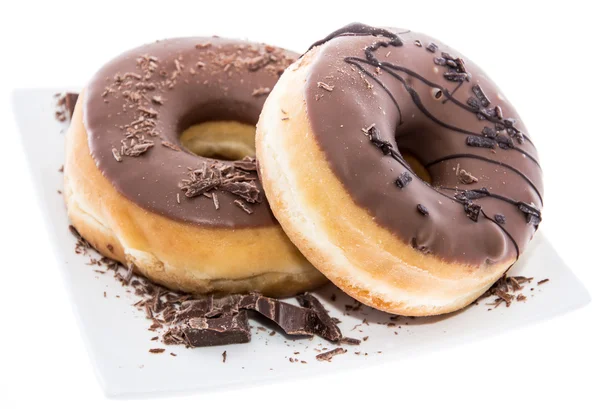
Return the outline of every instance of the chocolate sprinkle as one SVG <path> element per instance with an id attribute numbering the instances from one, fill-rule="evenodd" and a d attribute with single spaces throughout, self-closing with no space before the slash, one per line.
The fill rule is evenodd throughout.
<path id="1" fill-rule="evenodd" d="M 475 222 L 477 222 L 481 210 L 481 206 L 470 202 L 469 203 L 465 203 L 464 208 L 466 213 L 469 218 Z"/>
<path id="2" fill-rule="evenodd" d="M 466 139 L 466 144 L 469 146 L 481 148 L 487 148 L 492 149 L 496 146 L 496 142 L 492 139 L 491 139 L 484 137 L 469 135 Z"/>
<path id="3" fill-rule="evenodd" d="M 433 53 L 434 53 L 438 50 L 438 46 L 435 43 L 431 42 L 426 46 L 426 48 L 427 50 Z"/>
<path id="4" fill-rule="evenodd" d="M 399 188 L 403 188 L 407 186 L 412 180 L 412 178 L 409 172 L 403 172 L 396 180 L 396 184 Z"/>
<path id="5" fill-rule="evenodd" d="M 427 216 L 429 215 L 429 212 L 427 208 L 421 204 L 418 204 L 417 207 L 417 209 L 422 215 Z"/>
<path id="6" fill-rule="evenodd" d="M 484 107 L 488 107 L 491 103 L 489 99 L 485 94 L 483 90 L 480 85 L 473 85 L 472 90 L 475 95 L 479 100 Z"/>
<path id="7" fill-rule="evenodd" d="M 506 222 L 506 217 L 504 215 L 500 214 L 496 214 L 494 217 L 494 220 L 499 224 L 505 224 Z"/>

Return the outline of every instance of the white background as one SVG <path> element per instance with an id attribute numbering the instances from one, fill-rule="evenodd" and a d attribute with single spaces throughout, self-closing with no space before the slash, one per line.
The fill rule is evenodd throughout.
<path id="1" fill-rule="evenodd" d="M 136 2 L 100 0 L 25 2 L 4 2 L 0 11 L 0 112 L 2 135 L 0 214 L 1 289 L 0 302 L 0 408 L 54 406 L 91 408 L 102 407 L 163 408 L 168 405 L 187 407 L 229 407 L 237 404 L 246 407 L 303 407 L 321 405 L 416 407 L 539 407 L 553 405 L 574 408 L 599 407 L 598 380 L 600 338 L 596 335 L 600 322 L 598 305 L 600 268 L 597 263 L 600 224 L 597 217 L 598 164 L 600 160 L 600 86 L 598 81 L 600 32 L 593 1 L 531 2 L 448 0 L 438 3 L 414 0 L 344 2 L 334 5 L 321 2 L 281 0 L 270 5 L 248 0 L 239 5 L 231 1 L 155 1 Z M 81 341 L 37 207 L 10 107 L 10 92 L 12 88 L 81 85 L 107 60 L 123 50 L 152 40 L 174 36 L 218 34 L 274 43 L 302 52 L 309 44 L 350 21 L 407 28 L 428 33 L 468 55 L 487 71 L 518 109 L 538 147 L 545 174 L 546 190 L 543 229 L 565 260 L 591 292 L 593 302 L 582 310 L 515 332 L 499 334 L 492 339 L 344 374 L 238 390 L 147 401 L 117 401 L 104 398 Z"/>

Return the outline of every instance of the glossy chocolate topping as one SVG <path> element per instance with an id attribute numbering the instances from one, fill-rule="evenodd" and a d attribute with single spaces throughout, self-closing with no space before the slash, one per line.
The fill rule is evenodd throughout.
<path id="1" fill-rule="evenodd" d="M 266 97 L 286 67 L 298 57 L 294 54 L 271 46 L 217 38 L 183 38 L 160 41 L 128 51 L 107 64 L 93 78 L 86 91 L 84 103 L 84 122 L 92 155 L 99 169 L 120 193 L 143 208 L 175 220 L 205 226 L 237 228 L 271 225 L 276 223 L 262 192 L 253 160 L 221 161 L 200 157 L 186 150 L 179 142 L 180 133 L 193 124 L 216 120 L 234 120 L 250 124 L 256 123 Z"/>
<path id="2" fill-rule="evenodd" d="M 536 150 L 515 110 L 485 73 L 471 61 L 454 50 L 425 35 L 404 30 L 375 28 L 356 23 L 346 26 L 311 47 L 309 51 L 314 57 L 305 86 L 305 95 L 309 120 L 317 140 L 334 172 L 357 204 L 367 210 L 378 223 L 420 251 L 431 253 L 448 261 L 475 265 L 515 260 L 534 234 L 541 219 L 543 185 Z M 422 163 L 432 178 L 431 184 L 420 179 L 408 165 L 403 154 L 410 153 Z"/>

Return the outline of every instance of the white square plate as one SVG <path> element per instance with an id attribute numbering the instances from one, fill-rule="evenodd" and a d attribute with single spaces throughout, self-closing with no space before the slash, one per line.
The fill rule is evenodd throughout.
<path id="1" fill-rule="evenodd" d="M 188 391 L 212 390 L 227 386 L 271 382 L 277 379 L 310 376 L 332 371 L 341 371 L 437 349 L 516 328 L 582 307 L 591 300 L 588 292 L 561 259 L 542 233 L 538 234 L 510 274 L 535 278 L 526 288 L 527 302 L 514 302 L 509 309 L 502 306 L 490 311 L 486 301 L 444 317 L 390 320 L 390 315 L 365 307 L 357 311 L 345 312 L 345 304 L 353 304 L 351 299 L 330 285 L 318 291 L 318 295 L 332 315 L 343 320 L 340 326 L 344 335 L 356 338 L 370 337 L 359 346 L 346 346 L 348 353 L 333 358 L 332 362 L 317 362 L 315 348 L 333 348 L 328 342 L 318 338 L 296 340 L 279 335 L 269 336 L 267 331 L 259 331 L 256 325 L 269 326 L 263 322 L 254 324 L 252 343 L 189 350 L 181 346 L 165 346 L 150 339 L 157 334 L 148 330 L 149 322 L 131 304 L 137 300 L 110 275 L 95 273 L 87 258 L 74 253 L 75 238 L 70 234 L 63 198 L 56 191 L 62 187 L 62 173 L 57 171 L 63 162 L 63 135 L 66 125 L 54 120 L 56 90 L 33 89 L 14 91 L 14 110 L 39 201 L 59 260 L 63 266 L 63 275 L 89 352 L 101 384 L 107 395 L 123 397 L 147 396 Z M 167 348 L 164 354 L 149 354 L 149 348 Z M 540 286 L 535 283 L 545 277 L 551 281 Z M 227 350 L 227 361 L 223 364 L 221 353 Z M 329 299 L 332 293 L 338 296 L 334 303 Z M 366 318 L 371 325 L 359 325 Z M 299 359 L 294 364 L 289 361 L 290 357 Z"/>

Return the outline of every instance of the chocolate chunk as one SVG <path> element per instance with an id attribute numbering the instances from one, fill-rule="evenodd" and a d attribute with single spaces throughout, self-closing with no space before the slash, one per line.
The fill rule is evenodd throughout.
<path id="1" fill-rule="evenodd" d="M 407 186 L 412 180 L 412 178 L 409 172 L 403 172 L 396 180 L 396 184 L 399 188 L 403 188 Z"/>
<path id="2" fill-rule="evenodd" d="M 417 207 L 417 209 L 422 215 L 427 216 L 429 215 L 429 212 L 427 208 L 421 204 L 418 204 Z"/>
<path id="3" fill-rule="evenodd" d="M 434 62 L 436 65 L 445 66 L 447 62 L 445 58 L 437 57 L 435 57 L 434 60 Z"/>
<path id="4" fill-rule="evenodd" d="M 239 343 L 246 343 L 250 341 L 251 337 L 247 314 L 245 310 L 233 315 L 223 315 L 217 318 L 192 318 L 188 320 L 187 324 L 183 326 L 182 331 L 185 338 L 188 344 L 193 347 L 198 347 L 224 345 Z"/>
<path id="5" fill-rule="evenodd" d="M 504 215 L 500 214 L 496 214 L 494 217 L 494 220 L 499 224 L 505 224 L 506 222 L 506 217 Z"/>
<path id="6" fill-rule="evenodd" d="M 472 90 L 475 95 L 480 101 L 484 107 L 488 107 L 491 103 L 489 99 L 485 94 L 482 89 L 480 85 L 473 85 Z"/>
<path id="7" fill-rule="evenodd" d="M 417 47 L 422 47 L 422 45 L 421 41 L 417 40 L 415 40 L 414 43 Z"/>
<path id="8" fill-rule="evenodd" d="M 469 203 L 465 203 L 464 208 L 467 215 L 470 219 L 476 222 L 478 221 L 479 213 L 480 215 L 481 206 L 473 203 L 471 202 L 467 202 Z"/>
<path id="9" fill-rule="evenodd" d="M 296 306 L 282 302 L 278 300 L 262 296 L 257 296 L 254 301 L 245 303 L 243 307 L 257 312 L 274 322 L 288 335 L 305 335 L 307 336 L 314 335 L 316 331 L 315 326 L 317 326 L 319 321 L 315 312 L 309 309 Z"/>
<path id="10" fill-rule="evenodd" d="M 434 53 L 438 50 L 438 46 L 435 43 L 431 42 L 426 46 L 426 48 L 427 50 L 433 53 Z"/>
<path id="11" fill-rule="evenodd" d="M 299 303 L 303 307 L 314 311 L 318 320 L 313 325 L 313 329 L 314 333 L 326 339 L 334 342 L 340 340 L 342 336 L 340 329 L 329 315 L 319 300 L 309 293 L 305 293 L 296 297 Z"/>
<path id="12" fill-rule="evenodd" d="M 487 148 L 492 149 L 496 146 L 496 142 L 492 139 L 485 137 L 484 137 L 469 135 L 466 139 L 466 144 L 469 146 L 481 148 Z"/>

